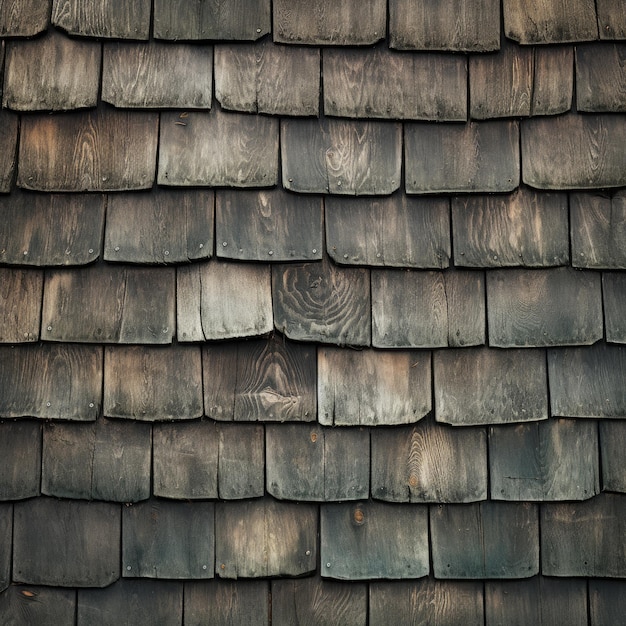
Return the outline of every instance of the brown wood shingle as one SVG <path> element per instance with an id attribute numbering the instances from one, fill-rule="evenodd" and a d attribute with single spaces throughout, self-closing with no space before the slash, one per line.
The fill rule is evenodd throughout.
<path id="1" fill-rule="evenodd" d="M 594 44 L 580 45 L 576 47 L 576 77 L 577 109 L 581 111 L 602 112 L 626 112 L 626 44 L 596 43 Z"/>
<path id="2" fill-rule="evenodd" d="M 43 31 L 48 27 L 52 0 L 3 0 L 0 4 L 0 35 L 4 36 L 23 37 L 28 37 L 33 36 Z"/>
<path id="3" fill-rule="evenodd" d="M 5 193 L 9 192 L 13 181 L 16 164 L 16 152 L 18 136 L 18 117 L 14 113 L 4 110 L 0 112 L 0 193 Z"/>
<path id="4" fill-rule="evenodd" d="M 38 340 L 41 317 L 41 305 L 43 286 L 43 274 L 40 270 L 18 269 L 0 267 L 0 343 L 24 343 Z"/>
<path id="5" fill-rule="evenodd" d="M 626 39 L 626 17 L 622 9 L 623 7 L 620 0 L 596 0 L 596 4 L 598 16 L 598 27 L 600 39 Z"/>
<path id="6" fill-rule="evenodd" d="M 0 474 L 0 501 L 24 499 L 40 495 L 42 438 L 41 423 L 33 420 L 0 421 L 0 456 L 3 460 L 3 470 Z"/>

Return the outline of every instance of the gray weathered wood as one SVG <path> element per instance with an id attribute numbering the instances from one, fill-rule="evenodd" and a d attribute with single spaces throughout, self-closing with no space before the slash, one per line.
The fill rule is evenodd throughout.
<path id="1" fill-rule="evenodd" d="M 419 420 L 431 411 L 431 356 L 429 351 L 381 351 L 367 350 L 359 351 L 342 348 L 324 348 L 318 350 L 318 420 L 325 425 L 386 425 L 411 423 Z"/>
<path id="2" fill-rule="evenodd" d="M 458 126 L 411 123 L 405 124 L 406 193 L 463 192 L 510 192 L 518 186 L 520 177 L 519 150 L 519 130 L 517 121 L 486 121 Z"/>
<path id="3" fill-rule="evenodd" d="M 598 16 L 598 27 L 600 39 L 626 39 L 626 16 L 622 10 L 623 6 L 620 0 L 596 0 L 596 5 Z"/>
<path id="4" fill-rule="evenodd" d="M 214 521 L 214 502 L 176 502 L 160 499 L 152 499 L 122 509 L 122 574 L 126 577 L 177 579 L 205 579 L 214 577 L 214 540 L 215 536 Z"/>
<path id="5" fill-rule="evenodd" d="M 0 267 L 0 343 L 22 343 L 36 341 L 39 337 L 39 332 L 41 313 L 41 304 L 43 292 L 43 272 L 39 270 Z"/>
<path id="6" fill-rule="evenodd" d="M 197 112 L 165 113 L 161 115 L 158 176 L 158 183 L 164 185 L 193 186 L 263 187 L 276 185 L 278 176 L 278 120 L 267 117 L 222 112 L 214 107 L 210 112 Z"/>
<path id="7" fill-rule="evenodd" d="M 19 417 L 28 416 L 50 419 L 81 420 L 90 421 L 95 420 L 100 411 L 102 388 L 102 348 L 96 346 L 60 345 L 48 343 L 18 347 L 0 347 L 0 417 Z"/>
<path id="8" fill-rule="evenodd" d="M 601 494 L 590 500 L 578 503 L 543 504 L 541 510 L 541 538 L 542 572 L 548 576 L 570 576 L 622 578 L 626 576 L 626 544 L 623 539 L 626 535 L 626 495 L 610 494 Z"/>
<path id="9" fill-rule="evenodd" d="M 598 626 L 607 625 L 618 626 L 626 613 L 626 584 L 624 581 L 610 580 L 591 580 L 589 583 L 589 605 L 590 622 L 591 626 Z"/>
<path id="10" fill-rule="evenodd" d="M 491 498 L 495 500 L 543 501 L 548 500 L 581 500 L 593 497 L 600 491 L 599 478 L 598 434 L 596 424 L 579 420 L 551 419 L 543 422 L 489 427 L 489 457 Z"/>
<path id="11" fill-rule="evenodd" d="M 82 502 L 41 497 L 14 504 L 13 552 L 13 572 L 12 579 L 16 582 L 66 587 L 86 586 L 93 587 L 105 587 L 120 578 L 120 557 L 121 515 L 120 506 L 102 502 Z"/>
<path id="12" fill-rule="evenodd" d="M 28 37 L 33 36 L 45 30 L 49 24 L 50 10 L 52 0 L 3 0 L 0 3 L 0 36 Z"/>
<path id="13" fill-rule="evenodd" d="M 0 113 L 0 193 L 9 193 L 14 176 L 14 171 L 16 163 L 16 152 L 18 132 L 18 119 L 17 115 L 11 112 L 2 110 Z"/>
<path id="14" fill-rule="evenodd" d="M 394 579 L 419 578 L 429 573 L 428 511 L 426 506 L 414 505 L 409 507 L 395 504 L 385 504 L 372 501 L 349 504 L 327 504 L 320 507 L 320 534 L 321 570 L 324 577 L 345 580 L 368 580 L 373 578 Z"/>
<path id="15" fill-rule="evenodd" d="M 174 190 L 157 188 L 146 194 L 115 194 L 108 197 L 104 255 L 104 259 L 108 261 L 139 263 L 175 263 L 208 258 L 213 254 L 214 212 L 214 195 L 212 191 L 198 190 Z"/>
<path id="16" fill-rule="evenodd" d="M 11 572 L 11 562 L 13 535 L 13 505 L 10 503 L 0 503 L 0 544 L 1 548 L 0 553 L 0 592 L 3 592 L 9 585 L 12 579 Z"/>
<path id="17" fill-rule="evenodd" d="M 102 79 L 102 100 L 110 103 L 117 107 L 132 108 L 211 108 L 213 69 L 213 50 L 211 46 L 176 44 L 167 44 L 153 41 L 149 43 L 129 43 L 121 42 L 104 44 Z"/>
<path id="18" fill-rule="evenodd" d="M 551 115 L 563 113 L 571 108 L 573 96 L 574 70 L 573 72 L 574 55 L 573 46 L 553 46 L 541 47 L 534 47 L 534 76 L 531 109 L 531 115 Z"/>
<path id="19" fill-rule="evenodd" d="M 371 327 L 369 271 L 365 269 L 339 269 L 324 256 L 321 263 L 278 265 L 272 266 L 272 284 L 274 308 L 274 323 L 277 329 L 289 338 L 301 341 L 314 341 L 341 345 L 368 346 L 371 341 Z"/>
<path id="20" fill-rule="evenodd" d="M 443 268 L 448 266 L 451 254 L 449 202 L 445 199 L 417 198 L 400 193 L 386 198 L 350 198 L 328 197 L 325 202 L 325 217 L 327 250 L 330 257 L 337 263 L 349 265 L 365 265 L 394 267 Z"/>
<path id="21" fill-rule="evenodd" d="M 369 466 L 370 462 L 370 434 L 368 429 L 358 428 L 360 429 L 325 429 L 324 440 L 325 457 L 324 462 L 324 493 L 326 501 L 341 501 L 361 497 L 365 498 L 369 494 L 370 486 Z"/>
<path id="22" fill-rule="evenodd" d="M 267 38 L 261 42 L 253 44 L 224 44 L 215 46 L 215 87 L 216 97 L 223 109 L 279 115 L 317 116 L 319 111 L 320 63 L 320 53 L 318 49 L 275 45 Z"/>
<path id="23" fill-rule="evenodd" d="M 402 129 L 400 124 L 389 122 L 342 120 L 330 118 L 311 120 L 283 120 L 281 125 L 282 182 L 285 188 L 295 192 L 314 193 L 329 193 L 347 195 L 389 195 L 399 188 L 401 177 L 401 163 Z"/>
<path id="24" fill-rule="evenodd" d="M 498 350 L 486 348 L 470 348 L 461 350 L 435 351 L 433 365 L 435 384 L 435 413 L 437 421 L 458 425 L 475 425 L 542 420 L 548 418 L 548 396 L 545 354 L 543 350 L 520 349 Z"/>
<path id="25" fill-rule="evenodd" d="M 150 112 L 135 112 L 115 110 L 104 106 L 94 110 L 58 115 L 41 114 L 22 117 L 20 135 L 19 165 L 17 183 L 23 188 L 42 191 L 118 191 L 151 188 L 155 175 L 158 126 L 158 114 Z"/>
<path id="26" fill-rule="evenodd" d="M 160 344 L 171 343 L 175 327 L 175 270 L 171 268 L 137 268 L 104 264 L 71 270 L 52 270 L 46 276 L 42 314 L 42 339 L 56 341 L 119 343 L 145 343 Z"/>
<path id="27" fill-rule="evenodd" d="M 6 591 L 0 594 L 0 614 L 7 625 L 16 626 L 23 624 L 73 624 L 76 612 L 76 589 L 67 589 L 32 586 L 10 585 Z"/>
<path id="28" fill-rule="evenodd" d="M 604 490 L 626 493 L 626 473 L 624 469 L 626 466 L 626 420 L 620 420 L 608 421 L 599 422 L 600 455 L 602 460 L 602 486 Z"/>
<path id="29" fill-rule="evenodd" d="M 317 558 L 318 511 L 316 505 L 281 503 L 268 498 L 238 502 L 221 502 L 216 505 L 216 572 L 222 578 L 252 578 L 276 576 L 298 576 L 315 571 Z"/>
<path id="30" fill-rule="evenodd" d="M 216 236 L 218 257 L 250 261 L 276 261 L 319 260 L 322 256 L 322 230 L 323 206 L 320 198 L 298 195 L 290 195 L 280 189 L 257 191 L 238 190 L 234 191 L 218 191 L 216 198 Z"/>
<path id="31" fill-rule="evenodd" d="M 464 57 L 439 54 L 413 55 L 395 52 L 383 45 L 366 51 L 360 49 L 332 48 L 323 52 L 324 86 L 324 114 L 346 117 L 433 120 L 438 121 L 465 121 L 467 117 L 467 63 Z"/>
<path id="32" fill-rule="evenodd" d="M 377 499 L 393 502 L 417 502 L 426 503 L 469 502 L 487 499 L 487 437 L 483 428 L 457 429 L 436 423 L 428 418 L 415 425 L 401 428 L 377 430 L 372 438 L 372 496 Z"/>
<path id="33" fill-rule="evenodd" d="M 218 488 L 220 499 L 239 499 L 263 496 L 265 491 L 265 443 L 263 426 L 251 424 L 221 424 L 218 429 L 219 433 Z"/>
<path id="34" fill-rule="evenodd" d="M 578 271 L 564 267 L 544 270 L 495 270 L 487 273 L 489 345 L 497 347 L 533 347 L 563 345 L 579 345 L 592 344 L 603 337 L 603 323 L 601 285 L 601 277 L 599 273 Z"/>
<path id="35" fill-rule="evenodd" d="M 577 111 L 605 112 L 626 112 L 626 45 L 611 43 L 596 43 L 576 46 L 576 79 Z"/>
<path id="36" fill-rule="evenodd" d="M 452 233 L 454 244 L 454 262 L 456 266 L 479 267 L 503 267 L 514 266 L 537 267 L 569 264 L 568 200 L 566 194 L 550 193 L 540 193 L 522 187 L 510 195 L 476 196 L 457 198 L 452 201 Z"/>
<path id="37" fill-rule="evenodd" d="M 0 421 L 0 456 L 3 460 L 3 470 L 0 474 L 0 500 L 19 500 L 39 495 L 41 475 L 41 455 L 42 445 L 41 424 L 35 421 L 21 420 L 17 421 Z"/>
<path id="38" fill-rule="evenodd" d="M 623 313 L 626 309 L 626 274 L 615 272 L 604 272 L 602 279 L 605 327 L 606 340 L 610 342 L 626 344 L 626 320 Z"/>

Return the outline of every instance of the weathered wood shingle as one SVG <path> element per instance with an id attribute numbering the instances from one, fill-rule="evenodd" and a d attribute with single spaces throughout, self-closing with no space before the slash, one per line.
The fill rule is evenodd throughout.
<path id="1" fill-rule="evenodd" d="M 0 5 L 0 35 L 4 36 L 25 37 L 33 36 L 45 30 L 49 24 L 50 12 L 52 0 L 4 0 Z"/>
<path id="2" fill-rule="evenodd" d="M 577 107 L 578 111 L 605 112 L 626 112 L 626 45 L 622 44 L 598 43 L 579 46 L 576 47 L 576 65 Z"/>
<path id="3" fill-rule="evenodd" d="M 0 456 L 3 460 L 3 471 L 0 475 L 0 501 L 11 500 L 20 500 L 36 496 L 40 494 L 42 438 L 41 424 L 32 420 L 0 421 Z"/>
<path id="4" fill-rule="evenodd" d="M 43 281 L 43 273 L 38 270 L 4 268 L 0 266 L 0 343 L 21 343 L 37 341 L 39 335 Z"/>
<path id="5" fill-rule="evenodd" d="M 16 151 L 18 136 L 18 117 L 14 113 L 2 110 L 0 113 L 0 193 L 9 193 L 13 179 L 16 166 Z"/>

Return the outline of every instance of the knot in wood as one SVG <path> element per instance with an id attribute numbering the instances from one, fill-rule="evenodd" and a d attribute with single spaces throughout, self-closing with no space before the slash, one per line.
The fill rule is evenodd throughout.
<path id="1" fill-rule="evenodd" d="M 360 525 L 364 523 L 364 513 L 361 509 L 357 508 L 354 512 L 354 513 L 353 517 L 356 524 Z"/>

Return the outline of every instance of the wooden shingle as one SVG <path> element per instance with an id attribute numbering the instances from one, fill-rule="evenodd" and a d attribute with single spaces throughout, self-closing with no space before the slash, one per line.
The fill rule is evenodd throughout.
<path id="1" fill-rule="evenodd" d="M 618 625 L 626 613 L 626 584 L 624 581 L 610 580 L 589 580 L 589 608 L 590 622 L 591 626 L 599 626 L 611 624 Z"/>
<path id="2" fill-rule="evenodd" d="M 598 17 L 598 27 L 600 39 L 619 39 L 621 40 L 626 39 L 626 16 L 622 10 L 621 0 L 596 0 L 596 4 Z"/>
<path id="3" fill-rule="evenodd" d="M 40 492 L 41 470 L 41 455 L 42 445 L 41 424 L 35 421 L 26 420 L 8 421 L 2 420 L 0 424 L 0 456 L 3 460 L 3 470 L 0 474 L 0 501 L 9 500 L 18 500 L 38 496 Z"/>
<path id="4" fill-rule="evenodd" d="M 2 110 L 0 113 L 0 193 L 7 193 L 10 191 L 13 179 L 16 162 L 16 152 L 18 133 L 18 116 L 12 112 Z M 24 124 L 22 124 L 22 132 L 24 132 Z"/>
<path id="5" fill-rule="evenodd" d="M 72 624 L 76 613 L 76 599 L 77 593 L 75 589 L 68 589 L 34 586 L 10 585 L 6 591 L 0 594 L 0 613 L 7 624 L 18 624 L 22 623 L 39 624 Z"/>
<path id="6" fill-rule="evenodd" d="M 626 112 L 626 45 L 611 43 L 596 43 L 576 46 L 576 79 L 577 111 L 605 112 Z"/>
<path id="7" fill-rule="evenodd" d="M 626 344 L 626 321 L 624 317 L 624 312 L 626 309 L 626 274 L 615 272 L 607 272 L 603 274 L 602 280 L 606 334 L 607 341 L 617 343 Z"/>
<path id="8" fill-rule="evenodd" d="M 574 76 L 574 51 L 572 46 L 534 47 L 534 73 L 531 110 L 531 115 L 551 115 L 563 113 L 571 109 L 573 98 Z"/>
<path id="9" fill-rule="evenodd" d="M 10 584 L 11 580 L 11 560 L 13 532 L 13 505 L 10 503 L 0 503 L 0 593 L 4 591 Z"/>
<path id="10" fill-rule="evenodd" d="M 604 490 L 626 493 L 626 420 L 604 420 L 599 423 L 600 453 L 602 461 L 602 485 Z"/>
<path id="11" fill-rule="evenodd" d="M 52 0 L 3 0 L 0 4 L 0 36 L 23 37 L 30 37 L 42 32 L 48 27 Z"/>
<path id="12" fill-rule="evenodd" d="M 0 267 L 0 343 L 22 343 L 36 341 L 39 337 L 42 295 L 43 291 L 43 272 L 37 270 Z"/>

